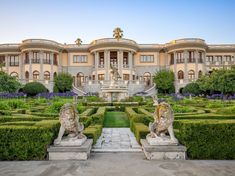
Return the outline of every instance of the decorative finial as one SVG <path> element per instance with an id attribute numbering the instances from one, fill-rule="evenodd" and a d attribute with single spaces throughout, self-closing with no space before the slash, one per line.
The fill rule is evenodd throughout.
<path id="1" fill-rule="evenodd" d="M 118 27 L 114 29 L 113 32 L 113 37 L 117 39 L 118 40 L 123 37 L 123 30 L 122 32 L 121 28 Z"/>

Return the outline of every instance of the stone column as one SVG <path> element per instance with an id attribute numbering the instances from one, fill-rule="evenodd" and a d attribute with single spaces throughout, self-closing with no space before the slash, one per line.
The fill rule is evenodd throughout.
<path id="1" fill-rule="evenodd" d="M 6 73 L 9 74 L 9 65 L 10 59 L 8 54 L 6 55 L 5 56 L 5 61 Z"/>
<path id="2" fill-rule="evenodd" d="M 203 65 L 202 69 L 203 68 L 202 72 L 204 73 L 202 74 L 206 74 L 206 53 L 204 52 L 202 52 L 202 57 Z"/>
<path id="3" fill-rule="evenodd" d="M 41 51 L 39 52 L 40 62 L 40 80 L 43 81 L 44 79 L 43 65 L 44 54 L 43 51 Z"/>
<path id="4" fill-rule="evenodd" d="M 133 52 L 128 52 L 128 62 L 130 73 L 130 80 L 133 80 Z"/>
<path id="5" fill-rule="evenodd" d="M 71 58 L 71 54 L 69 52 L 68 54 L 68 66 L 70 66 Z"/>
<path id="6" fill-rule="evenodd" d="M 111 51 L 105 50 L 104 54 L 105 62 L 105 80 L 109 80 L 109 76 L 110 62 L 110 52 Z"/>
<path id="7" fill-rule="evenodd" d="M 195 52 L 195 60 L 196 58 L 195 67 L 195 79 L 198 79 L 198 67 L 199 53 L 197 49 Z"/>
<path id="8" fill-rule="evenodd" d="M 21 77 L 20 75 L 21 79 L 20 77 L 21 81 L 25 81 L 25 53 L 21 53 L 21 64 L 20 69 Z"/>
<path id="9" fill-rule="evenodd" d="M 166 66 L 168 69 L 169 64 L 168 57 L 168 52 L 165 53 L 166 57 L 165 55 L 166 59 Z"/>
<path id="10" fill-rule="evenodd" d="M 187 82 L 188 82 L 188 67 L 187 62 L 188 64 L 188 51 L 184 50 L 184 81 Z"/>
<path id="11" fill-rule="evenodd" d="M 59 73 L 62 72 L 62 52 L 60 52 L 58 56 L 58 71 Z"/>
<path id="12" fill-rule="evenodd" d="M 29 80 L 32 80 L 33 79 L 33 75 L 31 74 L 33 74 L 32 69 L 32 65 L 33 53 L 31 50 L 29 53 Z"/>
<path id="13" fill-rule="evenodd" d="M 118 56 L 118 71 L 122 79 L 123 79 L 122 69 L 123 67 L 123 52 L 124 51 L 120 50 L 117 52 Z"/>
<path id="14" fill-rule="evenodd" d="M 50 77 L 50 81 L 53 81 L 53 79 L 54 73 L 53 75 L 54 71 L 54 62 L 53 53 L 50 53 L 51 65 Z"/>
<path id="15" fill-rule="evenodd" d="M 99 59 L 99 52 L 96 51 L 95 54 L 95 80 L 98 81 L 98 73 Z"/>
<path id="16" fill-rule="evenodd" d="M 177 55 L 175 51 L 174 53 L 174 67 L 175 81 L 179 80 L 178 79 L 177 72 Z"/>
<path id="17" fill-rule="evenodd" d="M 22 81 L 23 81 L 23 54 L 22 52 L 19 56 L 19 80 Z"/>
<path id="18" fill-rule="evenodd" d="M 160 70 L 160 54 L 161 53 L 157 52 L 157 59 L 158 71 Z"/>

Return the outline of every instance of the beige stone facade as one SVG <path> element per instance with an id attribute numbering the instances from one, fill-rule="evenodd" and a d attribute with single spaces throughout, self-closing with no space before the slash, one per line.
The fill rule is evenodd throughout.
<path id="1" fill-rule="evenodd" d="M 25 83 L 33 81 L 37 81 L 43 83 L 51 92 L 53 89 L 53 77 L 60 72 L 68 72 L 74 77 L 74 88 L 81 93 L 94 92 L 99 92 L 103 84 L 111 80 L 111 70 L 110 65 L 117 67 L 121 77 L 120 81 L 129 86 L 129 94 L 133 94 L 142 91 L 151 89 L 154 85 L 152 79 L 155 72 L 164 69 L 171 69 L 175 74 L 175 86 L 177 92 L 188 83 L 198 79 L 198 77 L 211 71 L 212 69 L 227 68 L 235 64 L 235 44 L 221 45 L 213 45 L 207 44 L 204 40 L 195 38 L 190 38 L 175 40 L 165 44 L 139 44 L 132 40 L 126 39 L 105 38 L 92 41 L 90 44 L 75 45 L 77 44 L 62 44 L 54 41 L 42 39 L 27 39 L 18 44 L 0 44 L 0 61 L 3 70 L 9 74 L 18 78 L 20 82 Z"/>

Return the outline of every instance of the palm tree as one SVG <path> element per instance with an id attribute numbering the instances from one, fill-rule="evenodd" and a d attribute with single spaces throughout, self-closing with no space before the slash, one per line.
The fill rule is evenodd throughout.
<path id="1" fill-rule="evenodd" d="M 122 32 L 121 28 L 118 27 L 114 29 L 113 32 L 113 37 L 117 39 L 118 40 L 123 37 L 123 30 Z"/>
<path id="2" fill-rule="evenodd" d="M 77 38 L 77 40 L 75 42 L 78 46 L 82 44 L 82 40 L 79 38 Z"/>

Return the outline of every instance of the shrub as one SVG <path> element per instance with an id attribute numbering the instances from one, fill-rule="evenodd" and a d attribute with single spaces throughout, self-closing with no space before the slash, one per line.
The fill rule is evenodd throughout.
<path id="1" fill-rule="evenodd" d="M 89 138 L 92 138 L 93 139 L 93 143 L 94 145 L 101 134 L 102 132 L 102 125 L 95 124 L 97 125 L 92 125 L 87 128 L 84 130 L 84 134 Z"/>
<path id="2" fill-rule="evenodd" d="M 149 131 L 148 126 L 147 126 L 142 123 L 134 123 L 133 127 L 133 131 L 138 142 L 140 143 L 140 139 L 145 139 L 147 134 L 149 133 Z"/>
<path id="3" fill-rule="evenodd" d="M 31 83 L 27 83 L 23 88 L 23 92 L 27 94 L 29 96 L 35 96 L 40 93 L 47 92 L 47 91 L 46 87 L 42 84 L 38 82 L 29 82 Z"/>
<path id="4" fill-rule="evenodd" d="M 192 112 L 196 111 L 194 108 L 185 106 L 182 106 L 174 104 L 172 107 L 173 111 L 176 113 L 185 113 Z"/>
<path id="5" fill-rule="evenodd" d="M 232 107 L 229 107 L 218 109 L 216 113 L 221 114 L 235 114 L 235 106 L 230 106 Z"/>
<path id="6" fill-rule="evenodd" d="M 46 109 L 45 111 L 49 113 L 59 113 L 61 108 L 65 103 L 66 102 L 60 101 L 56 102 L 55 102 Z"/>
<path id="7" fill-rule="evenodd" d="M 1 160 L 42 160 L 46 158 L 47 154 L 47 146 L 52 143 L 53 140 L 56 136 L 58 132 L 59 126 L 59 122 L 57 121 L 46 121 L 46 122 L 36 125 L 37 123 L 33 126 L 27 126 L 27 122 L 22 122 L 22 125 L 17 124 L 13 125 L 0 126 L 0 156 Z"/>
<path id="8" fill-rule="evenodd" d="M 190 120 L 185 120 L 178 123 L 179 133 L 176 133 L 179 141 L 187 147 L 187 153 L 190 159 L 235 159 L 235 120 L 200 120 L 196 121 Z"/>
<path id="9" fill-rule="evenodd" d="M 200 88 L 199 87 L 198 83 L 190 83 L 188 84 L 184 87 L 182 92 L 185 94 L 188 93 L 195 95 L 199 95 L 201 92 Z"/>
<path id="10" fill-rule="evenodd" d="M 106 108 L 104 107 L 99 107 L 97 111 L 94 115 L 91 116 L 92 120 L 92 124 L 98 124 L 103 125 L 104 119 L 104 115 L 106 111 Z"/>
<path id="11" fill-rule="evenodd" d="M 53 87 L 54 92 L 63 92 L 70 91 L 72 88 L 73 79 L 72 75 L 71 75 L 68 73 L 59 73 L 54 79 L 54 89 Z"/>
<path id="12" fill-rule="evenodd" d="M 21 100 L 13 99 L 11 100 L 7 100 L 6 102 L 8 106 L 12 109 L 24 108 L 28 108 L 28 105 L 24 102 L 26 101 Z"/>

